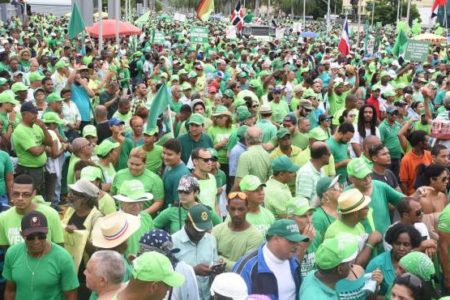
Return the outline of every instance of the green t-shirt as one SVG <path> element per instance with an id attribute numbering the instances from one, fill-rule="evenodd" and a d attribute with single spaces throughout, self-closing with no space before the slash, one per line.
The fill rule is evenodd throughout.
<path id="1" fill-rule="evenodd" d="M 316 233 L 306 252 L 300 265 L 301 267 L 301 273 L 303 278 L 312 273 L 316 270 L 315 252 L 323 241 L 322 234 L 321 236 L 320 232 L 316 231 Z"/>
<path id="2" fill-rule="evenodd" d="M 289 112 L 289 108 L 288 104 L 285 100 L 281 99 L 279 103 L 276 103 L 273 101 L 270 103 L 272 111 L 272 120 L 277 123 L 280 124 L 282 123 L 283 119 Z"/>
<path id="3" fill-rule="evenodd" d="M 74 169 L 75 165 L 79 160 L 80 162 L 80 158 L 76 156 L 73 152 L 69 160 L 69 164 L 67 174 L 67 184 L 71 184 L 75 183 L 75 174 Z"/>
<path id="4" fill-rule="evenodd" d="M 335 163 L 338 163 L 345 160 L 351 158 L 349 157 L 348 148 L 348 144 L 346 143 L 342 143 L 338 142 L 332 137 L 331 137 L 327 140 L 327 144 L 330 149 L 330 150 L 333 155 Z M 346 181 L 347 177 L 347 168 L 345 165 L 344 167 L 336 168 L 336 174 L 340 176 L 338 181 L 342 184 Z"/>
<path id="5" fill-rule="evenodd" d="M 264 241 L 263 235 L 253 225 L 243 231 L 237 232 L 230 229 L 227 221 L 214 227 L 211 234 L 216 238 L 217 244 L 217 250 L 220 257 L 223 258 L 226 263 L 226 271 L 230 272 L 234 265 L 239 258 L 248 253 L 257 249 Z"/>
<path id="6" fill-rule="evenodd" d="M 13 165 L 8 153 L 0 150 L 0 196 L 6 195 L 7 193 L 6 187 L 6 183 L 5 179 L 7 174 L 12 174 L 13 172 Z"/>
<path id="7" fill-rule="evenodd" d="M 448 204 L 441 213 L 439 217 L 438 224 L 438 231 L 440 231 L 444 233 L 450 234 L 450 204 Z M 450 246 L 448 246 L 448 259 L 449 265 L 450 263 Z M 450 269 L 450 265 L 448 266 Z"/>
<path id="8" fill-rule="evenodd" d="M 176 206 L 172 206 L 165 209 L 155 218 L 154 222 L 154 226 L 157 228 L 163 229 L 167 231 L 172 234 L 180 230 L 184 226 L 185 222 L 187 216 L 188 210 L 182 206 L 180 207 Z M 211 209 L 211 220 L 214 226 L 221 223 L 221 218 Z"/>
<path id="9" fill-rule="evenodd" d="M 198 198 L 202 204 L 206 205 L 215 210 L 217 202 L 216 203 L 217 195 L 217 185 L 215 177 L 211 174 L 208 174 L 208 179 L 200 179 L 198 180 L 200 188 L 200 193 L 198 194 Z"/>
<path id="10" fill-rule="evenodd" d="M 189 170 L 183 162 L 181 162 L 173 168 L 166 168 L 166 169 L 162 177 L 164 189 L 164 193 L 165 197 L 164 202 L 165 208 L 172 204 L 178 202 L 179 198 L 178 197 L 178 191 L 177 191 L 180 179 L 182 176 L 191 174 Z"/>
<path id="11" fill-rule="evenodd" d="M 140 226 L 138 230 L 132 234 L 127 243 L 128 243 L 128 247 L 125 253 L 126 258 L 127 257 L 131 254 L 135 256 L 136 256 L 139 251 L 140 247 L 139 241 L 142 236 L 154 228 L 154 225 L 152 217 L 146 212 L 142 210 L 139 214 L 140 220 Z"/>
<path id="12" fill-rule="evenodd" d="M 336 219 L 335 217 L 326 213 L 322 208 L 318 207 L 317 207 L 312 217 L 312 223 L 317 234 L 318 231 L 321 235 L 323 237 L 328 228 Z"/>
<path id="13" fill-rule="evenodd" d="M 350 91 L 349 91 L 342 93 L 339 97 L 334 91 L 331 96 L 328 96 L 329 106 L 330 104 L 329 111 L 330 115 L 334 116 L 337 111 L 345 107 L 345 100 Z"/>
<path id="14" fill-rule="evenodd" d="M 351 227 L 345 224 L 339 219 L 338 219 L 330 225 L 327 230 L 325 234 L 324 239 L 338 238 L 343 237 L 350 237 L 355 239 L 359 244 L 359 249 L 362 249 L 365 241 L 369 235 L 365 232 L 364 226 L 360 223 L 353 227 Z"/>
<path id="15" fill-rule="evenodd" d="M 144 209 L 149 208 L 154 201 L 164 201 L 164 188 L 163 183 L 160 177 L 154 173 L 146 169 L 144 171 L 141 175 L 137 176 L 133 176 L 127 168 L 118 172 L 114 178 L 111 188 L 111 194 L 116 195 L 120 187 L 124 181 L 134 180 L 138 180 L 142 182 L 144 186 L 145 192 L 153 193 L 153 201 L 144 201 Z"/>
<path id="16" fill-rule="evenodd" d="M 51 250 L 45 255 L 39 258 L 35 258 L 28 255 L 25 243 L 20 243 L 9 248 L 6 254 L 3 272 L 4 278 L 15 283 L 16 289 L 15 298 L 19 299 L 38 300 L 42 299 L 51 300 L 60 300 L 65 299 L 64 292 L 73 290 L 79 287 L 79 283 L 77 277 L 73 260 L 70 254 L 62 247 L 52 242 Z"/>
<path id="17" fill-rule="evenodd" d="M 5 246 L 9 246 L 14 245 L 20 243 L 24 241 L 20 234 L 21 230 L 21 223 L 23 215 L 18 214 L 15 207 L 12 207 L 5 211 L 0 214 L 0 245 Z M 48 230 L 47 239 L 55 243 L 62 244 L 64 243 L 63 228 L 61 224 L 59 215 L 54 209 L 44 204 L 36 204 L 36 208 L 35 210 L 40 212 L 46 216 L 48 224 Z"/>
<path id="18" fill-rule="evenodd" d="M 218 169 L 216 174 L 215 175 L 217 187 L 219 188 L 225 185 L 226 183 L 226 176 L 225 172 L 224 172 L 220 169 Z"/>
<path id="19" fill-rule="evenodd" d="M 402 148 L 399 139 L 397 135 L 402 126 L 396 120 L 394 125 L 390 125 L 385 119 L 379 127 L 381 142 L 386 145 L 392 158 L 400 159 L 402 155 Z"/>
<path id="20" fill-rule="evenodd" d="M 332 289 L 325 284 L 320 281 L 315 275 L 315 273 L 312 273 L 305 277 L 301 285 L 300 290 L 300 299 L 319 299 L 334 300 L 338 300 L 338 296 L 336 290 Z"/>
<path id="21" fill-rule="evenodd" d="M 28 150 L 33 147 L 42 146 L 44 138 L 44 132 L 39 126 L 35 124 L 31 127 L 26 126 L 22 123 L 20 123 L 13 132 L 12 137 L 13 145 L 18 158 L 18 164 L 22 166 L 35 168 L 44 166 L 48 158 L 44 150 L 39 156 L 35 156 L 31 154 Z"/>
<path id="22" fill-rule="evenodd" d="M 213 142 L 213 146 L 219 143 L 225 139 L 229 139 L 230 136 L 232 131 L 233 131 L 234 127 L 228 128 L 224 128 L 215 126 L 211 126 L 208 130 L 208 134 L 211 138 Z M 218 150 L 218 161 L 222 164 L 228 164 L 227 151 L 227 149 L 226 144 L 225 146 Z"/>
<path id="23" fill-rule="evenodd" d="M 275 218 L 272 212 L 266 208 L 262 206 L 260 206 L 260 211 L 257 213 L 247 212 L 246 216 L 246 220 L 256 228 L 264 236 L 266 236 L 267 231 L 270 227 L 275 221 Z M 229 214 L 224 222 L 228 222 L 231 220 Z"/>
<path id="24" fill-rule="evenodd" d="M 134 144 L 132 140 L 128 138 L 125 138 L 125 139 L 121 146 L 121 152 L 120 152 L 118 160 L 115 166 L 116 171 L 117 171 L 128 168 L 128 161 L 129 155 L 131 151 L 134 147 Z M 107 139 L 111 141 L 111 142 L 115 143 L 116 141 L 111 137 Z"/>
<path id="25" fill-rule="evenodd" d="M 106 216 L 107 215 L 113 213 L 117 211 L 117 208 L 114 200 L 108 193 L 104 193 L 103 197 L 98 200 L 98 209 L 102 214 Z"/>
<path id="26" fill-rule="evenodd" d="M 304 133 L 299 132 L 297 131 L 291 138 L 292 145 L 295 146 L 296 146 L 304 150 L 309 146 L 309 135 Z"/>
<path id="27" fill-rule="evenodd" d="M 160 171 L 163 163 L 162 156 L 163 147 L 158 145 L 154 145 L 154 148 L 150 151 L 146 151 L 146 169 L 147 169 L 156 174 L 159 174 Z M 143 146 L 138 147 L 143 149 Z"/>

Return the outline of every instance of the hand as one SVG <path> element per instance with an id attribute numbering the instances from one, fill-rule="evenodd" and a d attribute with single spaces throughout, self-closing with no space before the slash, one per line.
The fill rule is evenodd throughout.
<path id="1" fill-rule="evenodd" d="M 424 197 L 429 193 L 435 190 L 433 189 L 435 188 L 428 186 L 424 186 L 417 188 L 414 194 L 417 197 Z"/>
<path id="2" fill-rule="evenodd" d="M 372 279 L 376 281 L 378 286 L 380 285 L 383 280 L 383 275 L 381 271 L 382 270 L 376 269 L 372 272 Z"/>
<path id="3" fill-rule="evenodd" d="M 211 270 L 209 265 L 205 264 L 199 264 L 194 267 L 194 271 L 196 275 L 207 276 L 211 274 Z"/>
<path id="4" fill-rule="evenodd" d="M 302 234 L 308 237 L 309 239 L 309 243 L 311 243 L 315 236 L 315 231 L 314 227 L 310 222 L 305 228 Z"/>
<path id="5" fill-rule="evenodd" d="M 67 225 L 65 229 L 67 232 L 72 233 L 76 230 L 77 230 L 77 227 L 74 225 Z"/>
<path id="6" fill-rule="evenodd" d="M 217 274 L 224 273 L 226 264 L 221 258 L 217 264 L 213 264 L 210 268 L 212 273 Z"/>
<path id="7" fill-rule="evenodd" d="M 382 235 L 377 231 L 373 231 L 369 236 L 367 242 L 372 245 L 375 245 L 381 242 L 382 240 Z"/>
<path id="8" fill-rule="evenodd" d="M 45 125 L 41 119 L 36 119 L 34 123 L 40 127 L 42 128 L 46 128 Z"/>
<path id="9" fill-rule="evenodd" d="M 16 119 L 16 111 L 11 111 L 13 112 L 10 112 L 8 116 L 10 123 L 14 123 Z"/>

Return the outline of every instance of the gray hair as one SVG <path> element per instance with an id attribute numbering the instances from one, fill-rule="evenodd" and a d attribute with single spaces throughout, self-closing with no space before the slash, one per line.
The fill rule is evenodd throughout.
<path id="1" fill-rule="evenodd" d="M 96 262 L 95 274 L 100 277 L 105 277 L 109 284 L 119 284 L 123 281 L 125 273 L 125 266 L 124 261 L 122 257 L 118 252 L 111 250 L 102 250 L 96 252 L 91 256 L 91 260 L 95 260 Z"/>

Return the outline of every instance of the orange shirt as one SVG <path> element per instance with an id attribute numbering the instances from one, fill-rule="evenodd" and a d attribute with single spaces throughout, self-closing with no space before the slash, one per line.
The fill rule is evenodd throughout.
<path id="1" fill-rule="evenodd" d="M 424 154 L 420 156 L 415 154 L 413 151 L 408 151 L 404 156 L 401 161 L 400 170 L 400 181 L 407 184 L 407 195 L 412 195 L 415 191 L 413 186 L 415 181 L 417 172 L 416 171 L 417 167 L 421 164 L 429 165 L 432 161 L 431 151 L 424 151 Z"/>

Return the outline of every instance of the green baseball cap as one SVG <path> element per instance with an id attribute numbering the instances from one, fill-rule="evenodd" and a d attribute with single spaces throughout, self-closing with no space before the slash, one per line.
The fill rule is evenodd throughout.
<path id="1" fill-rule="evenodd" d="M 8 81 L 6 78 L 0 77 L 0 86 L 1 86 L 7 83 Z"/>
<path id="2" fill-rule="evenodd" d="M 337 183 L 339 179 L 339 175 L 335 176 L 337 177 L 331 178 L 327 176 L 320 178 L 316 185 L 316 193 L 319 198 L 322 198 L 323 194 Z"/>
<path id="3" fill-rule="evenodd" d="M 235 94 L 231 89 L 228 89 L 224 91 L 223 95 L 229 98 L 234 98 Z"/>
<path id="4" fill-rule="evenodd" d="M 239 184 L 240 189 L 242 192 L 249 191 L 254 191 L 260 187 L 261 186 L 265 187 L 267 185 L 263 183 L 262 183 L 260 179 L 257 176 L 253 175 L 245 175 L 241 180 Z"/>
<path id="5" fill-rule="evenodd" d="M 253 115 L 247 110 L 248 111 L 244 111 L 240 113 L 239 114 L 239 121 L 242 122 L 253 117 Z"/>
<path id="6" fill-rule="evenodd" d="M 239 78 L 247 78 L 248 76 L 249 75 L 245 72 L 240 72 L 238 75 Z"/>
<path id="7" fill-rule="evenodd" d="M 311 130 L 310 129 L 309 135 L 309 139 L 313 139 L 317 141 L 326 141 L 328 138 L 328 136 L 324 130 L 318 126 Z"/>
<path id="8" fill-rule="evenodd" d="M 157 127 L 155 127 L 151 129 L 147 128 L 145 129 L 143 133 L 144 135 L 153 136 L 159 132 L 159 128 Z"/>
<path id="9" fill-rule="evenodd" d="M 308 242 L 309 238 L 301 234 L 300 233 L 297 223 L 293 220 L 287 219 L 279 219 L 273 223 L 267 232 L 267 236 L 277 236 L 282 237 L 292 242 Z"/>
<path id="10" fill-rule="evenodd" d="M 334 268 L 340 265 L 340 264 L 352 261 L 355 259 L 358 253 L 358 243 L 356 239 L 348 238 L 344 239 L 332 238 L 330 239 L 325 239 L 319 247 L 316 252 L 316 256 L 315 257 L 317 266 L 323 270 L 329 270 Z"/>
<path id="11" fill-rule="evenodd" d="M 215 110 L 213 114 L 211 115 L 213 116 L 217 116 L 226 115 L 231 116 L 231 112 L 228 109 L 228 108 L 222 105 L 218 105 Z"/>
<path id="12" fill-rule="evenodd" d="M 244 137 L 247 131 L 248 127 L 247 125 L 244 125 L 240 126 L 237 130 L 236 134 L 239 139 L 240 139 Z"/>
<path id="13" fill-rule="evenodd" d="M 251 88 L 258 88 L 260 84 L 259 82 L 260 81 L 256 79 L 252 79 L 251 81 L 250 79 L 249 86 Z"/>
<path id="14" fill-rule="evenodd" d="M 103 157 L 110 153 L 112 150 L 118 148 L 120 145 L 120 143 L 114 143 L 107 139 L 105 139 L 96 147 L 96 151 L 95 151 L 97 155 Z"/>
<path id="15" fill-rule="evenodd" d="M 289 200 L 286 207 L 288 217 L 289 216 L 304 216 L 307 212 L 316 210 L 310 206 L 309 202 L 306 198 L 299 196 L 293 198 Z"/>
<path id="16" fill-rule="evenodd" d="M 204 124 L 204 118 L 201 114 L 197 113 L 193 113 L 195 114 L 192 114 L 188 121 L 188 125 L 193 124 L 198 125 L 200 126 Z"/>
<path id="17" fill-rule="evenodd" d="M 84 127 L 82 131 L 82 136 L 85 137 L 89 136 L 96 137 L 97 137 L 97 129 L 94 125 L 90 125 L 90 124 Z"/>
<path id="18" fill-rule="evenodd" d="M 185 280 L 184 276 L 179 273 L 174 271 L 172 264 L 168 258 L 164 255 L 154 251 L 145 252 L 133 260 L 133 267 L 132 274 L 133 278 L 141 281 L 148 282 L 163 282 L 169 286 L 174 287 L 179 287 L 183 285 Z"/>
<path id="19" fill-rule="evenodd" d="M 303 91 L 302 98 L 316 98 L 317 96 L 317 94 L 311 89 L 307 89 Z"/>
<path id="20" fill-rule="evenodd" d="M 29 74 L 29 81 L 32 82 L 36 81 L 40 81 L 44 78 L 46 77 L 42 75 L 38 72 L 33 72 Z"/>
<path id="21" fill-rule="evenodd" d="M 81 170 L 80 177 L 81 178 L 85 179 L 92 182 L 100 178 L 101 182 L 104 182 L 104 178 L 103 173 L 100 167 L 92 166 L 86 166 Z"/>
<path id="22" fill-rule="evenodd" d="M 188 213 L 188 217 L 191 222 L 192 222 L 193 226 L 197 231 L 202 232 L 211 230 L 213 226 L 213 224 L 211 220 L 211 210 L 206 206 L 202 204 L 197 204 L 195 205 L 189 209 Z"/>
<path id="23" fill-rule="evenodd" d="M 276 135 L 277 137 L 277 139 L 282 139 L 287 136 L 289 135 L 290 137 L 291 133 L 287 128 L 282 127 L 280 128 L 279 128 Z"/>
<path id="24" fill-rule="evenodd" d="M 188 73 L 188 78 L 197 78 L 198 76 L 198 74 L 194 71 L 192 71 Z"/>
<path id="25" fill-rule="evenodd" d="M 22 91 L 28 91 L 28 87 L 24 84 L 21 82 L 17 82 L 15 83 L 11 86 L 11 90 L 15 93 Z"/>
<path id="26" fill-rule="evenodd" d="M 50 123 L 54 123 L 60 125 L 64 124 L 64 121 L 60 118 L 56 112 L 49 112 L 51 111 L 44 113 L 42 117 L 42 121 L 47 124 Z"/>
<path id="27" fill-rule="evenodd" d="M 153 194 L 146 192 L 143 183 L 139 180 L 134 179 L 132 180 L 128 180 L 123 182 L 120 187 L 118 193 L 113 197 L 117 200 L 123 202 L 134 203 L 138 202 L 149 201 L 153 199 Z"/>
<path id="28" fill-rule="evenodd" d="M 61 97 L 56 93 L 52 93 L 48 95 L 46 99 L 46 102 L 49 104 L 57 102 L 59 102 L 63 101 L 63 98 Z"/>
<path id="29" fill-rule="evenodd" d="M 2 91 L 4 92 L 0 93 L 0 103 L 10 103 L 14 105 L 18 104 L 19 103 L 18 101 L 14 99 L 14 94 L 9 91 Z"/>
<path id="30" fill-rule="evenodd" d="M 366 177 L 368 175 L 372 173 L 372 170 L 370 169 L 362 158 L 354 158 L 349 162 L 347 166 L 347 170 L 348 176 L 352 176 L 357 178 L 358 179 L 362 179 Z"/>
<path id="31" fill-rule="evenodd" d="M 184 82 L 181 86 L 182 90 L 184 91 L 192 89 L 192 85 L 190 83 L 186 82 Z"/>
<path id="32" fill-rule="evenodd" d="M 69 66 L 69 64 L 65 62 L 65 61 L 61 59 L 61 60 L 58 61 L 55 65 L 55 69 L 59 69 L 64 68 Z"/>
<path id="33" fill-rule="evenodd" d="M 297 172 L 298 168 L 300 167 L 292 163 L 288 156 L 284 155 L 283 155 L 276 158 L 272 161 L 272 168 L 273 172 Z"/>

